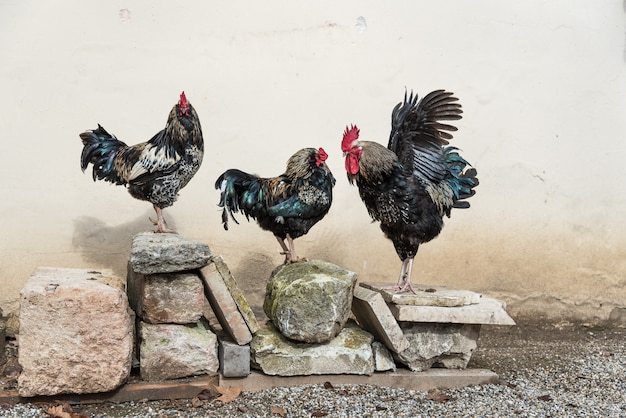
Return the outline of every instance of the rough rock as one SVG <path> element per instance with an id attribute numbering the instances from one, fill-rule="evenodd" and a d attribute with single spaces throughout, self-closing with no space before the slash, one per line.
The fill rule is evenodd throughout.
<path id="1" fill-rule="evenodd" d="M 396 371 L 396 365 L 392 355 L 385 345 L 375 340 L 372 344 L 372 348 L 375 364 L 375 370 L 378 372 L 391 371 L 389 370 Z"/>
<path id="2" fill-rule="evenodd" d="M 344 326 L 350 314 L 354 288 L 357 278 L 357 274 L 327 262 L 315 260 L 280 266 L 273 271 L 267 286 L 264 304 L 264 311 L 276 327 L 285 337 L 298 341 L 313 343 L 326 342 L 338 335 Z"/>
<path id="3" fill-rule="evenodd" d="M 448 324 L 414 323 L 401 321 L 400 325 L 410 344 L 408 348 L 400 353 L 393 353 L 394 358 L 414 371 L 424 371 L 435 365 L 447 368 L 466 368 L 473 352 L 477 347 L 480 325 Z"/>
<path id="4" fill-rule="evenodd" d="M 374 336 L 359 328 L 354 322 L 349 322 L 336 337 L 325 343 L 312 344 L 295 342 L 286 338 L 270 323 L 256 334 L 250 345 L 252 365 L 268 375 L 291 376 L 306 375 L 341 374 L 372 375 L 375 369 L 374 358 L 371 346 Z"/>
<path id="5" fill-rule="evenodd" d="M 206 244 L 186 239 L 177 234 L 145 232 L 133 236 L 130 260 L 132 270 L 138 273 L 146 274 L 169 273 L 201 268 L 207 264 L 211 256 L 210 247 Z"/>
<path id="6" fill-rule="evenodd" d="M 0 366 L 3 365 L 6 361 L 5 347 L 6 339 L 6 322 L 5 318 L 2 317 L 2 311 L 0 308 Z"/>
<path id="7" fill-rule="evenodd" d="M 96 393 L 114 390 L 126 381 L 130 374 L 133 344 L 133 324 L 123 282 L 108 270 L 63 269 L 39 267 L 22 287 L 20 298 L 20 336 L 19 362 L 23 369 L 18 381 L 19 396 L 53 395 L 65 393 Z"/>
<path id="8" fill-rule="evenodd" d="M 196 273 L 188 272 L 145 275 L 140 273 L 136 273 L 129 269 L 127 283 L 129 299 L 132 308 L 140 318 L 149 323 L 167 323 L 184 324 L 197 322 L 203 314 L 205 297 L 203 284 Z"/>
<path id="9" fill-rule="evenodd" d="M 207 329 L 208 328 L 200 321 L 192 325 L 166 324 L 151 324 L 141 321 L 139 325 L 140 347 L 140 372 L 142 379 L 149 381 L 159 381 L 194 376 L 216 372 L 219 366 L 217 343 L 217 336 Z"/>

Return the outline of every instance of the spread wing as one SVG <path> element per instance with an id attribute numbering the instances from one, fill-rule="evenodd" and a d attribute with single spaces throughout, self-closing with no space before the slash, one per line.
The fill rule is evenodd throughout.
<path id="1" fill-rule="evenodd" d="M 404 101 L 395 106 L 392 112 L 392 127 L 388 147 L 392 151 L 397 155 L 405 170 L 409 170 L 422 180 L 432 183 L 440 183 L 444 178 L 446 171 L 443 148 L 453 136 L 450 132 L 457 131 L 456 127 L 440 122 L 444 121 L 461 119 L 462 110 L 457 98 L 453 96 L 453 93 L 442 90 L 437 90 L 428 94 L 418 102 L 418 96 L 411 93 L 409 97 L 405 91 Z"/>

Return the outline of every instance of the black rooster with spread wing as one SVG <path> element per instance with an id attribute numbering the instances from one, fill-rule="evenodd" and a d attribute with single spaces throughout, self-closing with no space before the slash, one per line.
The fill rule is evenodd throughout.
<path id="1" fill-rule="evenodd" d="M 228 214 L 237 223 L 233 212 L 241 211 L 246 217 L 255 219 L 261 228 L 272 232 L 278 241 L 286 257 L 285 263 L 298 262 L 293 240 L 304 235 L 329 212 L 332 201 L 332 188 L 336 181 L 325 162 L 327 155 L 323 149 L 306 148 L 297 152 L 289 158 L 285 173 L 277 177 L 263 178 L 235 169 L 229 169 L 216 180 L 215 187 L 221 191 L 219 206 L 224 208 L 222 214 L 222 221 L 225 229 L 228 229 Z M 284 243 L 287 239 L 289 246 Z"/>
<path id="2" fill-rule="evenodd" d="M 204 145 L 200 123 L 197 113 L 182 92 L 178 102 L 170 111 L 165 128 L 152 137 L 149 141 L 132 146 L 128 146 L 109 133 L 100 124 L 96 130 L 89 130 L 80 134 L 84 146 L 81 157 L 81 167 L 84 173 L 89 163 L 93 164 L 93 180 L 103 180 L 119 185 L 125 185 L 132 196 L 152 203 L 157 215 L 157 232 L 173 232 L 166 228 L 162 213 L 163 208 L 171 206 L 177 199 L 179 190 L 187 184 L 198 170 L 202 162 Z"/>
<path id="3" fill-rule="evenodd" d="M 461 119 L 462 110 L 457 98 L 442 89 L 430 93 L 418 102 L 418 97 L 411 95 L 393 109 L 391 134 L 387 148 L 375 142 L 358 140 L 360 130 L 355 126 L 346 129 L 343 136 L 342 149 L 346 158 L 345 164 L 349 182 L 356 185 L 371 217 L 380 223 L 381 230 L 393 243 L 396 251 L 403 263 L 397 285 L 387 289 L 403 292 L 408 290 L 413 291 L 411 284 L 412 263 L 420 245 L 437 237 L 443 226 L 443 215 L 450 216 L 451 208 L 467 208 L 470 204 L 465 200 L 475 194 L 474 188 L 478 185 L 477 172 L 474 168 L 465 169 L 470 164 L 458 154 L 457 148 L 447 145 L 452 136 L 448 131 L 456 131 L 457 127 L 439 122 Z"/>

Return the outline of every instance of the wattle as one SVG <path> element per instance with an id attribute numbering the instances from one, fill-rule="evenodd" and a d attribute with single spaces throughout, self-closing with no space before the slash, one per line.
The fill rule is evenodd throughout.
<path id="1" fill-rule="evenodd" d="M 359 171 L 359 163 L 358 158 L 355 154 L 350 153 L 346 156 L 345 165 L 346 171 L 350 174 L 354 175 L 358 173 Z"/>

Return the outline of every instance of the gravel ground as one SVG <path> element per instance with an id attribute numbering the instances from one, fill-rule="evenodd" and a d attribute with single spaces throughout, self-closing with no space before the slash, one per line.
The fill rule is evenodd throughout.
<path id="1" fill-rule="evenodd" d="M 345 385 L 333 387 L 329 385 L 312 385 L 243 393 L 231 402 L 200 400 L 134 402 L 121 404 L 75 405 L 69 417 L 352 417 L 499 417 L 516 415 L 527 417 L 569 417 L 626 416 L 626 330 L 617 329 L 561 328 L 518 325 L 514 327 L 483 327 L 478 346 L 469 367 L 490 369 L 499 374 L 501 382 L 496 385 L 485 385 L 453 390 L 422 392 L 365 385 Z M 52 405 L 19 404 L 15 405 L 0 405 L 0 417 L 51 417 L 44 412 Z"/>

